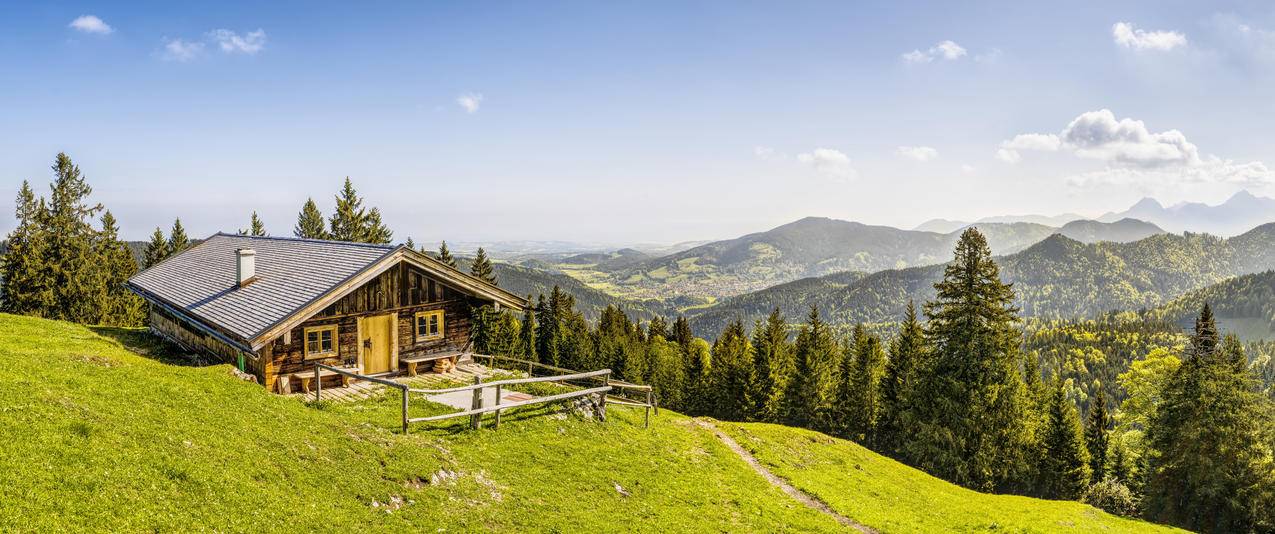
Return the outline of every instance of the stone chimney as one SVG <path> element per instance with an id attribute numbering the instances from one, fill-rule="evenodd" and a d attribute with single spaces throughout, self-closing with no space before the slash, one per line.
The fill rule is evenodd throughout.
<path id="1" fill-rule="evenodd" d="M 251 249 L 236 249 L 236 262 L 237 286 L 242 287 L 256 280 L 255 269 L 255 250 Z"/>

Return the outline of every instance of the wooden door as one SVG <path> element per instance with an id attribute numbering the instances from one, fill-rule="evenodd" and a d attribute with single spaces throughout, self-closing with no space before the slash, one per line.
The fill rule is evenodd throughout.
<path id="1" fill-rule="evenodd" d="M 360 330 L 363 367 L 363 374 L 372 375 L 392 371 L 396 353 L 394 329 L 395 323 L 394 314 L 378 315 L 361 319 Z"/>

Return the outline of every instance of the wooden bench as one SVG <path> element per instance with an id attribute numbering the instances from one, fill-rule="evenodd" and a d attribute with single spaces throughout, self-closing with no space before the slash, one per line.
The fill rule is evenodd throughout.
<path id="1" fill-rule="evenodd" d="M 453 366 L 462 353 L 461 351 L 444 351 L 446 352 L 429 353 L 406 356 L 399 356 L 399 362 L 405 365 L 409 376 L 416 376 L 418 372 L 418 365 L 425 362 L 432 362 L 444 359 L 450 359 Z"/>
<path id="2" fill-rule="evenodd" d="M 310 393 L 315 376 L 314 370 L 310 370 L 291 374 L 292 380 L 299 382 L 303 393 Z M 341 376 L 342 387 L 348 387 L 351 377 L 347 375 L 326 369 L 321 369 L 319 373 L 320 379 L 332 376 Z M 353 373 L 359 373 L 355 367 L 343 368 L 343 369 Z"/>

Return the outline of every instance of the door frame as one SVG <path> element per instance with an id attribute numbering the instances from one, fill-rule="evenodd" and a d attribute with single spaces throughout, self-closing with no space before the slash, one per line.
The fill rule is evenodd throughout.
<path id="1" fill-rule="evenodd" d="M 356 322 L 356 343 L 359 372 L 369 376 L 375 376 L 396 373 L 399 367 L 398 320 L 398 312 L 360 316 Z M 390 331 L 390 359 L 388 371 L 370 374 L 366 373 L 364 343 L 365 319 L 389 317 Z"/>

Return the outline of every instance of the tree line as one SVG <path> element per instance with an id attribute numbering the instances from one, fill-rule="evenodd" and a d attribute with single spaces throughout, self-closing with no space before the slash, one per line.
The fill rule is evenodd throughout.
<path id="1" fill-rule="evenodd" d="M 1108 387 L 1076 388 L 1073 384 L 1081 375 L 1039 344 L 1027 351 L 1011 285 L 1003 283 L 984 237 L 973 228 L 963 234 L 932 298 L 918 310 L 910 303 L 896 334 L 887 340 L 861 325 L 841 337 L 812 306 L 794 335 L 778 308 L 748 331 L 740 320 L 732 321 L 712 343 L 693 336 L 686 319 L 678 317 L 671 325 L 658 316 L 643 327 L 612 306 L 592 326 L 575 310 L 572 297 L 556 288 L 519 317 L 485 308 L 475 309 L 475 349 L 580 370 L 611 368 L 619 379 L 655 386 L 662 405 L 685 413 L 741 421 L 764 421 L 814 429 L 851 440 L 954 483 L 979 490 L 1060 499 L 1080 499 L 1112 512 L 1213 532 L 1264 531 L 1275 527 L 1275 472 L 1272 468 L 1272 408 L 1235 337 L 1219 338 L 1210 308 L 1204 306 L 1188 346 L 1174 345 L 1129 326 L 1115 337 L 1151 338 L 1154 349 L 1117 378 L 1102 375 L 1131 393 Z M 1037 330 L 1035 344 L 1050 335 Z"/>

